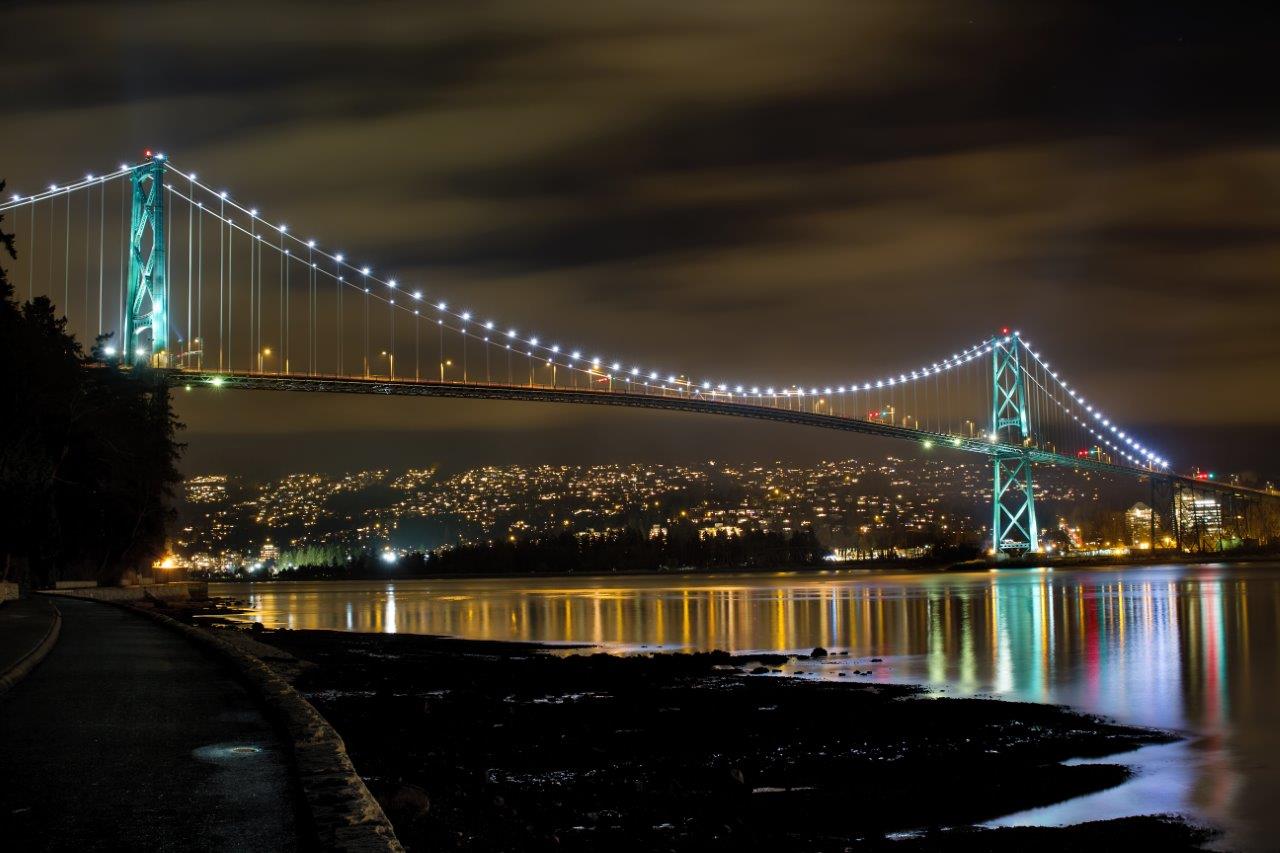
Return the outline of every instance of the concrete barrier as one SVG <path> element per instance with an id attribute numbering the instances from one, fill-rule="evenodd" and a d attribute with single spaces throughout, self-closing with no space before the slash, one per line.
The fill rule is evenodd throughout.
<path id="1" fill-rule="evenodd" d="M 102 587 L 95 586 L 87 587 L 56 588 L 51 594 L 109 602 L 133 602 L 151 599 L 169 601 L 179 601 L 204 599 L 208 597 L 208 586 L 206 582 L 173 582 L 140 586 Z"/>
<path id="2" fill-rule="evenodd" d="M 97 587 L 97 582 L 92 580 L 63 580 L 55 582 L 55 590 L 83 589 Z"/>
<path id="3" fill-rule="evenodd" d="M 41 640 L 3 673 L 0 673 L 0 694 L 4 693 L 24 678 L 46 657 L 56 644 L 59 636 L 62 621 L 59 611 L 52 601 L 46 602 L 52 611 L 52 618 L 45 634 Z"/>

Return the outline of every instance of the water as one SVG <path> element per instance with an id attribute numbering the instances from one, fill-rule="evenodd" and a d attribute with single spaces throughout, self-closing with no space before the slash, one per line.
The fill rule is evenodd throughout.
<path id="1" fill-rule="evenodd" d="M 1057 571 L 1015 570 L 958 574 L 800 574 L 300 583 L 213 584 L 210 591 L 248 600 L 251 618 L 272 627 L 444 634 L 467 638 L 590 644 L 612 652 L 702 650 L 807 652 L 817 645 L 850 653 L 850 657 L 797 665 L 818 677 L 833 677 L 841 669 L 874 669 L 873 679 L 919 683 L 953 694 L 1060 703 L 1134 724 L 1186 732 L 1191 740 L 1125 755 L 1138 777 L 1117 789 L 1007 818 L 1002 823 L 1065 823 L 1140 813 L 1177 812 L 1223 828 L 1223 849 L 1271 850 L 1280 829 L 1280 810 L 1273 807 L 1280 781 L 1280 564 L 1211 565 Z"/>

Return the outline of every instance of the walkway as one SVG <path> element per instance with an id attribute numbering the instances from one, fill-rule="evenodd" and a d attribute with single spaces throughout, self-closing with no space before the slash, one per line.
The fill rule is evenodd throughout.
<path id="1" fill-rule="evenodd" d="M 0 836 L 9 850 L 245 850 L 288 851 L 296 848 L 294 803 L 283 746 L 247 691 L 222 666 L 203 655 L 179 635 L 123 609 L 85 601 L 57 599 L 64 620 L 58 644 L 39 667 L 0 700 Z"/>
<path id="2" fill-rule="evenodd" d="M 47 635 L 54 620 L 54 611 L 51 602 L 45 597 L 37 596 L 0 604 L 0 674 L 6 673 L 39 646 Z"/>

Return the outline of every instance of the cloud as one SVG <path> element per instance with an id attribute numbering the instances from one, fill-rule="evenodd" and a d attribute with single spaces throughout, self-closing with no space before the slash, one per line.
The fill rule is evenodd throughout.
<path id="1" fill-rule="evenodd" d="M 165 145 L 181 163 L 321 241 L 500 323 L 658 368 L 754 381 L 837 382 L 915 366 L 1007 324 L 1019 326 L 1119 417 L 1151 423 L 1280 423 L 1280 397 L 1255 390 L 1273 385 L 1280 352 L 1280 188 L 1265 46 L 1274 12 L 1233 10 L 1228 18 L 1180 5 L 1099 10 L 1077 4 L 650 2 L 307 3 L 40 4 L 7 10 L 9 100 L 0 157 L 12 188 L 107 164 L 147 145 Z M 368 417 L 348 405 L 341 417 L 377 429 L 407 422 L 408 411 Z M 294 429 L 326 418 L 310 406 L 280 415 Z"/>

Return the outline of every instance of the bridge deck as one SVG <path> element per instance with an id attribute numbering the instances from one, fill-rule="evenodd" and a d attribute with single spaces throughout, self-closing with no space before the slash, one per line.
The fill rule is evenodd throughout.
<path id="1" fill-rule="evenodd" d="M 204 385 L 234 389 L 439 397 L 550 402 L 658 409 L 739 417 L 816 427 L 898 439 L 991 457 L 1024 454 L 1035 463 L 1140 477 L 1154 476 L 1162 479 L 1189 482 L 1199 487 L 1248 492 L 1257 490 L 1206 483 L 1177 475 L 1071 456 L 1039 448 L 993 443 L 983 438 L 960 436 L 895 425 L 873 420 L 818 413 L 728 399 L 653 389 L 645 392 L 532 385 L 404 379 L 373 376 L 367 378 L 331 375 L 308 375 L 228 371 L 222 372 L 175 369 L 165 372 L 171 385 Z"/>

